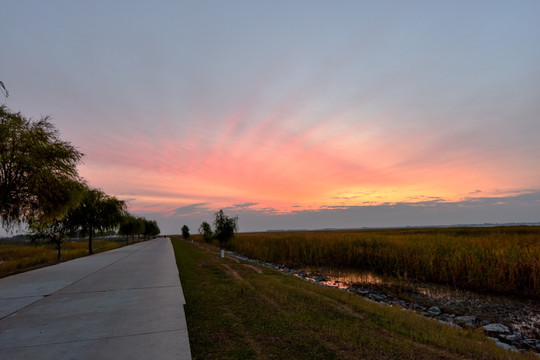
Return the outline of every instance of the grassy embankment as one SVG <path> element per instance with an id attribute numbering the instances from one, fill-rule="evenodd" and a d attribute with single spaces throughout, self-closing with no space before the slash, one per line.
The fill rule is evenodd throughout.
<path id="1" fill-rule="evenodd" d="M 459 288 L 534 297 L 540 297 L 540 227 L 536 226 L 510 227 L 448 228 L 324 231 L 289 232 L 238 234 L 228 248 L 250 257 L 293 267 L 324 267 L 356 269 L 394 277 L 407 281 L 420 281 L 454 285 Z"/>
<path id="2" fill-rule="evenodd" d="M 0 278 L 6 276 L 40 267 L 57 263 L 57 251 L 54 247 L 45 245 L 19 244 L 0 244 Z M 61 257 L 63 261 L 69 260 L 88 255 L 88 242 L 67 242 L 62 245 Z M 124 245 L 114 241 L 98 240 L 93 240 L 93 252 L 97 253 L 110 250 Z"/>
<path id="3" fill-rule="evenodd" d="M 460 330 L 431 321 L 411 312 L 370 302 L 357 295 L 336 289 L 319 286 L 279 272 L 229 257 L 221 259 L 216 248 L 196 241 L 195 245 L 173 236 L 173 245 L 186 302 L 185 309 L 193 359 L 415 359 L 536 359 L 535 354 L 523 354 L 507 352 L 486 339 L 479 330 Z"/>

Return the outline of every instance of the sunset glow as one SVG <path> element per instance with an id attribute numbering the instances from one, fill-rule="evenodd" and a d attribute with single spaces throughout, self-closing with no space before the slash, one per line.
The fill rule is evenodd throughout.
<path id="1" fill-rule="evenodd" d="M 539 3 L 524 1 L 484 5 L 458 1 L 449 4 L 344 2 L 339 7 L 329 2 L 239 2 L 236 6 L 214 1 L 210 8 L 198 2 L 163 3 L 121 2 L 112 6 L 107 2 L 34 4 L 31 8 L 15 1 L 3 5 L 11 17 L 0 25 L 0 31 L 7 36 L 0 59 L 0 77 L 11 94 L 5 105 L 32 117 L 50 114 L 62 135 L 86 154 L 79 173 L 93 186 L 127 201 L 131 212 L 158 219 L 165 233 L 178 232 L 184 222 L 194 229 L 219 209 L 240 217 L 240 230 L 262 230 L 278 227 L 389 226 L 489 222 L 539 221 L 540 159 L 540 100 Z"/>

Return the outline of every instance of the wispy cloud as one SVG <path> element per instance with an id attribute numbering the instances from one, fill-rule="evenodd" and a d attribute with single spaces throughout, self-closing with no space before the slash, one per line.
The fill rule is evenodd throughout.
<path id="1" fill-rule="evenodd" d="M 250 202 L 246 202 L 248 203 L 236 204 L 232 205 L 232 208 L 237 209 L 243 209 L 252 207 L 256 205 L 258 205 L 258 203 Z"/>
<path id="2" fill-rule="evenodd" d="M 207 213 L 208 211 L 208 207 L 209 203 L 195 203 L 197 204 L 193 204 L 185 206 L 180 207 L 173 210 L 174 215 L 179 216 L 188 216 L 199 215 L 203 213 Z"/>

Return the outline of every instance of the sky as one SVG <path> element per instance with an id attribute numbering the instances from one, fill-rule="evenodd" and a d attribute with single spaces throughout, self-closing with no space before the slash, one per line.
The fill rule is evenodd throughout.
<path id="1" fill-rule="evenodd" d="M 0 100 L 12 110 L 36 119 L 48 114 L 62 136 L 86 155 L 78 171 L 90 185 L 126 201 L 130 212 L 157 221 L 164 234 L 177 234 L 185 223 L 194 234 L 203 221 L 212 223 L 214 213 L 222 208 L 228 216 L 238 216 L 240 232 L 267 230 L 415 226 L 540 221 L 540 2 L 536 0 L 496 1 L 323 1 L 309 0 L 241 1 L 141 1 L 1 0 L 0 44 L 0 77 L 11 95 Z"/>

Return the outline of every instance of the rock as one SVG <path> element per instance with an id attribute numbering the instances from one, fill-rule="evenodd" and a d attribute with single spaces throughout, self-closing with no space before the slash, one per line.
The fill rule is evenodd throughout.
<path id="1" fill-rule="evenodd" d="M 491 335 L 507 334 L 511 333 L 510 332 L 509 328 L 501 324 L 495 324 L 497 323 L 493 324 L 489 324 L 482 327 L 485 332 Z"/>
<path id="2" fill-rule="evenodd" d="M 522 334 L 519 332 L 515 332 L 515 333 L 508 335 L 504 335 L 503 338 L 508 341 L 513 342 L 517 342 L 522 340 Z"/>
<path id="3" fill-rule="evenodd" d="M 353 287 L 350 287 L 349 289 L 361 295 L 367 295 L 371 293 L 371 291 L 369 289 Z"/>
<path id="4" fill-rule="evenodd" d="M 405 307 L 408 305 L 406 301 L 397 299 L 398 300 L 394 300 L 394 304 L 395 303 L 398 305 Z"/>
<path id="5" fill-rule="evenodd" d="M 385 301 L 387 297 L 383 294 L 376 293 L 372 293 L 368 295 L 369 298 L 373 300 L 378 302 L 383 301 Z"/>
<path id="6" fill-rule="evenodd" d="M 524 339 L 523 339 L 522 343 L 525 347 L 526 348 L 535 350 L 540 351 L 540 341 L 530 338 L 526 338 Z"/>
<path id="7" fill-rule="evenodd" d="M 433 316 L 437 316 L 441 314 L 442 312 L 439 307 L 435 306 L 431 306 L 427 311 L 427 313 Z"/>
<path id="8" fill-rule="evenodd" d="M 474 328 L 476 323 L 476 317 L 474 316 L 458 316 L 454 318 L 454 323 L 458 325 L 463 327 L 467 327 Z"/>
<path id="9" fill-rule="evenodd" d="M 515 346 L 511 345 L 501 342 L 496 342 L 495 344 L 499 346 L 504 348 L 505 350 L 516 351 L 517 353 L 517 348 Z"/>
<path id="10" fill-rule="evenodd" d="M 488 337 L 488 339 L 492 340 L 496 345 L 504 348 L 505 350 L 518 351 L 516 347 L 512 345 L 507 344 L 500 341 L 498 338 Z"/>
<path id="11" fill-rule="evenodd" d="M 455 317 L 455 314 L 450 314 L 444 313 L 440 315 L 439 314 L 438 318 L 446 322 L 447 323 L 452 323 L 452 325 Z"/>

